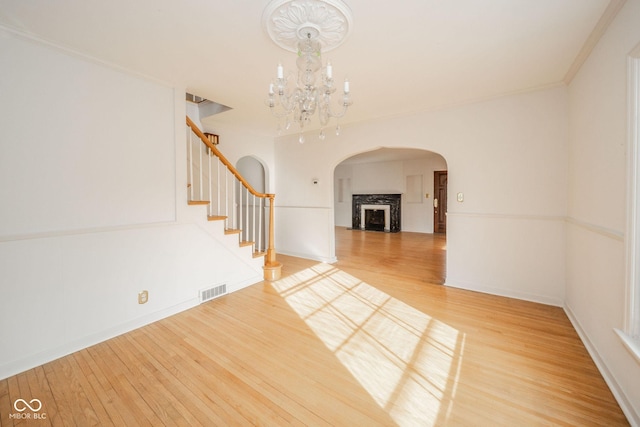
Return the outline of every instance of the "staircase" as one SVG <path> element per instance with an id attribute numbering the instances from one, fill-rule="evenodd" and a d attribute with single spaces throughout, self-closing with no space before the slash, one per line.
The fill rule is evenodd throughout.
<path id="1" fill-rule="evenodd" d="M 247 261 L 255 265 L 255 260 L 263 260 L 263 276 L 266 281 L 279 280 L 281 273 L 281 264 L 277 262 L 274 244 L 274 194 L 259 193 L 244 179 L 233 165 L 224 157 L 210 140 L 193 122 L 190 118 L 186 116 L 187 132 L 188 205 L 193 206 L 202 206 L 201 217 L 210 223 L 210 232 L 215 234 L 217 229 L 232 246 L 232 250 L 242 252 L 238 255 L 248 257 Z"/>

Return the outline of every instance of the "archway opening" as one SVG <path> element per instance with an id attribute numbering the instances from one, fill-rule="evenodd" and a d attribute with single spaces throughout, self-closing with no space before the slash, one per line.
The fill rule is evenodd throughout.
<path id="1" fill-rule="evenodd" d="M 446 214 L 446 199 L 438 198 L 436 191 L 435 172 L 447 172 L 447 163 L 442 155 L 426 150 L 409 148 L 382 148 L 357 154 L 346 159 L 334 168 L 334 225 L 354 228 L 354 217 L 360 218 L 361 212 L 353 210 L 353 195 L 400 195 L 400 231 L 427 233 L 434 233 L 434 216 L 443 208 Z"/>
<path id="2" fill-rule="evenodd" d="M 446 217 L 447 195 L 446 191 L 448 168 L 446 159 L 440 154 L 426 150 L 411 148 L 381 148 L 356 154 L 342 161 L 334 168 L 334 216 L 336 256 L 339 262 L 341 255 L 346 257 L 348 248 L 354 248 L 353 241 L 359 242 L 358 251 L 371 257 L 371 263 L 396 251 L 395 256 L 403 258 L 405 254 L 398 254 L 397 251 L 404 251 L 408 247 L 398 242 L 403 239 L 405 243 L 410 239 L 423 250 L 429 249 L 429 257 L 437 262 L 433 274 L 429 273 L 436 283 L 444 283 L 446 267 L 446 245 L 445 226 L 439 223 Z M 361 234 L 370 231 L 388 233 L 386 239 Z M 366 246 L 373 241 L 378 245 L 391 245 L 396 249 L 374 248 Z M 368 224 L 367 218 L 375 218 L 376 224 Z M 419 263 L 426 260 L 415 259 Z M 397 199 L 397 207 L 393 206 Z M 369 212 L 380 213 L 375 215 Z"/>

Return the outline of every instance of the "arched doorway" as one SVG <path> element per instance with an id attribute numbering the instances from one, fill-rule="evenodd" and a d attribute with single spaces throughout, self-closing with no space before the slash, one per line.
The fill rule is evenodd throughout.
<path id="1" fill-rule="evenodd" d="M 246 156 L 241 158 L 240 158 L 236 164 L 236 168 L 240 173 L 255 190 L 264 194 L 266 186 L 266 178 L 265 169 L 262 163 L 252 156 Z"/>
<path id="2" fill-rule="evenodd" d="M 442 155 L 425 150 L 404 148 L 400 149 L 384 148 L 357 154 L 341 162 L 334 169 L 334 245 L 338 263 L 343 256 L 348 262 L 353 262 L 354 257 L 365 265 L 376 265 L 383 259 L 392 259 L 400 265 L 406 262 L 417 267 L 412 274 L 420 274 L 423 279 L 435 284 L 444 284 L 446 277 L 446 237 L 442 229 L 437 229 L 438 217 L 446 208 L 446 200 L 435 200 L 443 197 L 442 184 L 448 182 L 437 178 L 448 174 L 447 162 Z M 393 205 L 388 210 L 375 207 L 377 199 L 383 204 L 392 199 L 394 195 L 400 199 L 399 220 L 399 230 L 382 229 L 385 234 L 367 231 L 376 229 L 367 227 L 367 210 L 357 201 L 373 200 L 374 205 L 365 207 L 375 211 L 384 210 L 385 217 L 393 212 Z"/>
<path id="3" fill-rule="evenodd" d="M 409 148 L 382 148 L 357 154 L 346 159 L 337 165 L 334 170 L 334 222 L 335 226 L 354 227 L 354 217 L 360 218 L 360 212 L 353 212 L 353 195 L 386 195 L 401 194 L 400 230 L 423 233 L 434 233 L 434 221 L 446 205 L 446 200 L 435 201 L 442 193 L 442 181 L 436 182 L 435 177 L 447 172 L 447 163 L 442 155 L 426 150 Z"/>

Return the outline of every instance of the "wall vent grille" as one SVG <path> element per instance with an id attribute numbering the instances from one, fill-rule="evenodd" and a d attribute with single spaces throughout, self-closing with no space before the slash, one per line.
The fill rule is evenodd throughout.
<path id="1" fill-rule="evenodd" d="M 216 298 L 223 295 L 227 294 L 227 285 L 223 284 L 211 288 L 200 291 L 200 302 L 202 303 Z"/>

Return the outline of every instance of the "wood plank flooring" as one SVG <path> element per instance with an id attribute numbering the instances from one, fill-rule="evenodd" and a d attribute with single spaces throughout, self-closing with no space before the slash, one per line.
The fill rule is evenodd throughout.
<path id="1" fill-rule="evenodd" d="M 443 287 L 446 238 L 442 235 L 365 232 L 336 228 L 336 245 L 339 262 L 333 265 L 279 255 L 284 267 L 281 281 L 260 283 L 10 378 L 0 381 L 0 424 L 27 426 L 243 425 L 424 426 L 526 426 L 533 425 L 600 426 L 629 425 L 561 308 Z M 40 419 L 16 419 L 13 404 L 18 399 L 41 401 Z M 22 414 L 37 414 L 27 409 Z"/>

